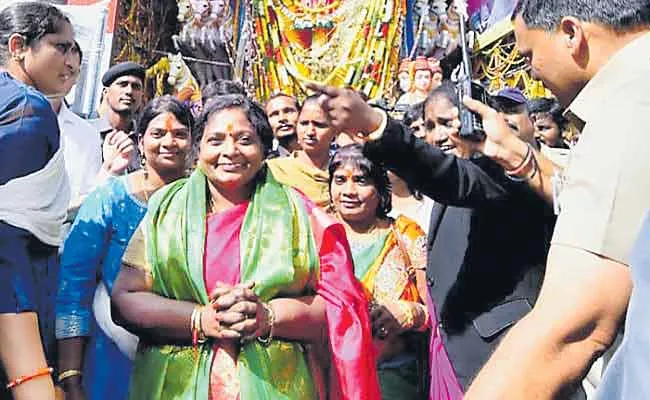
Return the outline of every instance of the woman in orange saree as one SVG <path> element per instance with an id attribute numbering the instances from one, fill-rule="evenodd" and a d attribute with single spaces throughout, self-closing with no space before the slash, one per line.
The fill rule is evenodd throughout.
<path id="1" fill-rule="evenodd" d="M 391 192 L 387 172 L 379 165 L 366 158 L 360 145 L 348 145 L 340 149 L 332 159 L 330 166 L 330 191 L 336 213 L 345 226 L 351 246 L 356 277 L 362 282 L 371 305 L 371 316 L 376 348 L 378 352 L 378 372 L 383 399 L 404 399 L 427 398 L 438 400 L 454 400 L 463 397 L 443 348 L 435 349 L 429 355 L 428 329 L 432 324 L 427 306 L 431 309 L 434 305 L 425 298 L 427 292 L 425 279 L 426 257 L 426 236 L 417 223 L 401 215 L 394 219 L 388 217 L 391 207 Z M 437 379 L 431 379 L 432 385 L 436 385 L 432 393 L 440 393 L 439 397 L 431 397 L 427 390 L 430 378 L 427 372 L 427 362 Z"/>

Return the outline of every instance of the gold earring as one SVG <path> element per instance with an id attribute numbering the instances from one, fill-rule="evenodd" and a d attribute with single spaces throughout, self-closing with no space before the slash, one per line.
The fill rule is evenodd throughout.
<path id="1" fill-rule="evenodd" d="M 143 153 L 140 158 L 140 164 L 145 176 L 145 179 L 148 175 L 148 172 L 146 164 L 146 159 Z"/>
<path id="2" fill-rule="evenodd" d="M 22 62 L 24 59 L 24 55 L 20 54 L 14 54 L 12 57 L 14 61 L 18 62 Z"/>

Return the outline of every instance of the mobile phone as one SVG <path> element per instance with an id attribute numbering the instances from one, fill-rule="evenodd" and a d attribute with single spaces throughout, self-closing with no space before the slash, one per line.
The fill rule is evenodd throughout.
<path id="1" fill-rule="evenodd" d="M 467 43 L 468 36 L 466 32 L 466 23 L 468 18 L 467 11 L 467 4 L 463 1 L 457 1 L 456 6 L 459 13 L 462 17 L 459 25 L 460 31 L 460 35 L 459 39 L 461 51 L 460 79 L 458 81 L 457 89 L 459 97 L 459 114 L 461 125 L 459 135 L 462 138 L 475 141 L 480 141 L 484 139 L 485 135 L 481 118 L 478 114 L 474 113 L 465 107 L 462 102 L 463 97 L 467 96 L 486 104 L 488 100 L 488 96 L 487 92 L 483 86 L 477 83 L 472 81 L 472 64 L 470 58 L 470 49 Z"/>
<path id="2" fill-rule="evenodd" d="M 489 104 L 489 95 L 483 86 L 475 82 L 466 79 L 458 83 L 459 106 L 459 114 L 461 125 L 459 133 L 459 136 L 465 139 L 477 141 L 480 141 L 484 139 L 485 133 L 480 115 L 469 110 L 463 105 L 462 100 L 464 96 L 468 96 L 475 100 L 479 101 L 485 104 Z"/>

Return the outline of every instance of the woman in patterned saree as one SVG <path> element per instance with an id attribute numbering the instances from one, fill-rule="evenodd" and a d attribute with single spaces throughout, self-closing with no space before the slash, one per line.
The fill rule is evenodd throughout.
<path id="1" fill-rule="evenodd" d="M 128 246 L 112 295 L 117 321 L 141 337 L 129 392 L 132 399 L 325 399 L 378 399 L 379 395 L 367 306 L 361 287 L 354 278 L 343 227 L 333 221 L 295 190 L 280 184 L 265 170 L 264 157 L 271 147 L 272 133 L 262 109 L 242 95 L 227 95 L 214 98 L 200 118 L 195 129 L 198 146 L 198 167 L 189 178 L 177 181 L 158 192 L 150 201 L 147 215 Z M 312 342 L 319 350 L 329 345 L 328 359 L 319 365 L 313 351 L 305 351 Z"/>
<path id="2" fill-rule="evenodd" d="M 425 273 L 426 261 L 426 236 L 416 222 L 400 215 L 395 221 L 387 216 L 391 208 L 390 184 L 385 170 L 365 157 L 359 144 L 341 147 L 330 163 L 330 193 L 336 213 L 345 226 L 352 250 L 355 274 L 364 286 L 371 305 L 371 316 L 376 348 L 378 352 L 378 371 L 383 399 L 408 399 L 423 398 L 423 388 L 418 387 L 423 371 L 418 371 L 418 356 L 424 361 L 426 352 L 416 346 L 416 342 L 421 342 L 428 327 L 428 315 L 424 300 L 426 293 Z"/>

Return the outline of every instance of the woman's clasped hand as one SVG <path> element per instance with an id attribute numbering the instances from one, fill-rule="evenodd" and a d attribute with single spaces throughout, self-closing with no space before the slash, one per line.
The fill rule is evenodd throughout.
<path id="1" fill-rule="evenodd" d="M 253 290 L 254 282 L 232 285 L 218 283 L 211 295 L 209 304 L 205 306 L 201 318 L 203 331 L 206 336 L 219 340 L 238 340 L 242 343 L 246 343 L 259 337 L 266 337 L 270 335 L 271 327 L 269 315 L 265 306 Z"/>
<path id="2" fill-rule="evenodd" d="M 395 301 L 379 304 L 373 303 L 370 309 L 370 315 L 372 323 L 373 335 L 380 339 L 397 336 L 406 331 L 414 327 L 414 323 L 413 312 L 408 309 L 408 305 L 404 305 L 403 302 Z"/>

